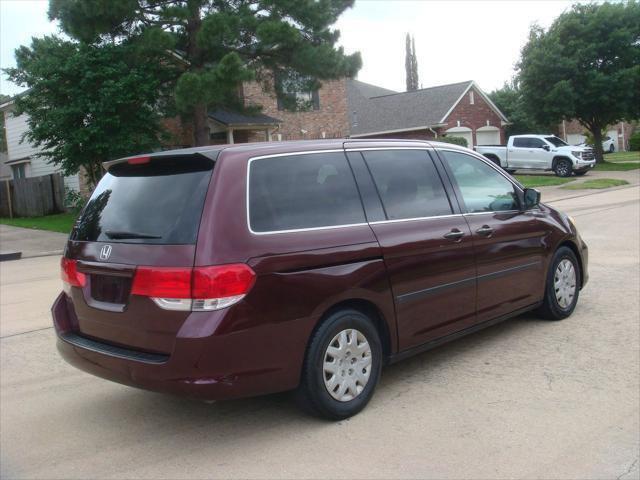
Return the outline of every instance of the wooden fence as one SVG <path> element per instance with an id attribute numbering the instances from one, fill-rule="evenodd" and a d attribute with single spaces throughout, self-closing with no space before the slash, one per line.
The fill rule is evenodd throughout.
<path id="1" fill-rule="evenodd" d="M 12 211 L 13 217 L 30 217 L 41 216 L 65 211 L 64 202 L 65 193 L 63 176 L 57 173 L 49 175 L 2 181 L 0 187 L 0 216 L 8 217 Z"/>

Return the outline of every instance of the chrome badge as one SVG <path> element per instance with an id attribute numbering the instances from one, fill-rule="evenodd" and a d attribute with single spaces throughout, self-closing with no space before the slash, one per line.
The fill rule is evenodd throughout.
<path id="1" fill-rule="evenodd" d="M 112 250 L 112 246 L 110 245 L 105 245 L 101 248 L 99 256 L 100 260 L 104 261 L 108 260 L 111 254 Z"/>

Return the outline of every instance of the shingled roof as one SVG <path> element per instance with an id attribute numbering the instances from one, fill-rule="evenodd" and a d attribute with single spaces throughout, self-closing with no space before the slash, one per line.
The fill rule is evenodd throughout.
<path id="1" fill-rule="evenodd" d="M 427 88 L 409 92 L 394 92 L 355 80 L 348 80 L 347 93 L 351 128 L 350 132 L 352 136 L 432 127 L 440 125 L 444 121 L 446 116 L 464 94 L 475 82 L 469 81 Z"/>
<path id="2" fill-rule="evenodd" d="M 280 120 L 261 113 L 255 114 L 247 114 L 235 112 L 223 109 L 217 109 L 208 113 L 208 116 L 214 120 L 226 126 L 253 126 L 251 125 L 261 126 L 276 125 L 282 123 Z"/>

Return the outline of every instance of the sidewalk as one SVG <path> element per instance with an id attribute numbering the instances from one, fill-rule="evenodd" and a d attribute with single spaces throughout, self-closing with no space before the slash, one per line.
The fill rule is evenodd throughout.
<path id="1" fill-rule="evenodd" d="M 577 184 L 582 183 L 588 180 L 604 178 L 626 180 L 630 184 L 618 187 L 614 187 L 603 189 L 586 189 L 572 190 L 561 188 L 565 185 L 542 187 L 536 187 L 542 194 L 542 202 L 546 203 L 569 197 L 581 196 L 627 188 L 640 185 L 640 169 L 626 171 L 591 171 L 582 177 L 576 177 L 570 184 Z M 546 175 L 543 171 L 535 175 Z M 552 172 L 547 175 L 554 176 Z"/>
<path id="2" fill-rule="evenodd" d="M 67 234 L 40 230 L 21 228 L 0 224 L 0 253 L 22 252 L 22 258 L 35 257 L 51 255 L 61 255 L 68 236 Z"/>

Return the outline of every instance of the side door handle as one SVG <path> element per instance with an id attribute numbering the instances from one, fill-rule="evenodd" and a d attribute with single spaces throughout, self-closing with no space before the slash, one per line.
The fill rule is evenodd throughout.
<path id="1" fill-rule="evenodd" d="M 454 228 L 449 232 L 444 235 L 444 238 L 453 240 L 458 241 L 464 236 L 464 232 L 463 232 L 456 228 Z"/>
<path id="2" fill-rule="evenodd" d="M 476 231 L 477 234 L 488 237 L 492 235 L 494 231 L 495 230 L 487 225 L 483 225 L 482 227 L 477 230 Z"/>

